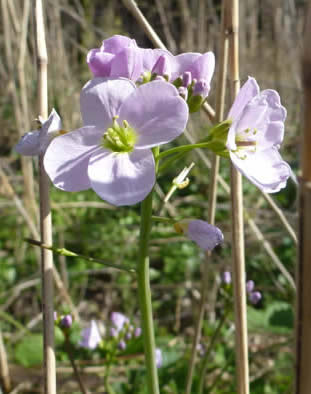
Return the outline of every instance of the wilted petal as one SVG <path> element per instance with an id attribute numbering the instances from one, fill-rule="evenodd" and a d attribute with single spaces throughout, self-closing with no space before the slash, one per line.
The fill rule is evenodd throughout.
<path id="1" fill-rule="evenodd" d="M 119 116 L 121 121 L 125 119 L 129 122 L 130 126 L 134 128 L 139 135 L 138 141 L 135 145 L 135 149 L 144 149 L 158 145 L 164 144 L 171 141 L 180 135 L 185 129 L 188 118 L 188 107 L 184 100 L 180 97 L 177 89 L 172 85 L 168 83 L 160 81 L 154 81 L 141 86 L 131 94 L 120 108 Z"/>
<path id="2" fill-rule="evenodd" d="M 90 326 L 89 326 L 83 330 L 81 334 L 82 338 L 83 339 L 79 342 L 80 346 L 91 350 L 95 349 L 101 341 L 101 337 L 96 323 L 95 320 L 92 320 Z"/>
<path id="3" fill-rule="evenodd" d="M 150 150 L 135 150 L 131 153 L 115 153 L 101 149 L 92 155 L 89 163 L 88 172 L 92 188 L 102 199 L 116 206 L 129 205 L 133 205 L 143 200 L 148 195 L 155 183 L 155 165 L 153 155 Z"/>
<path id="4" fill-rule="evenodd" d="M 215 248 L 219 244 L 223 242 L 223 235 L 220 229 L 204 221 L 200 220 L 193 220 L 189 222 L 187 235 L 189 239 L 195 242 L 198 246 L 204 250 L 211 250 Z"/>
<path id="5" fill-rule="evenodd" d="M 85 125 L 95 125 L 102 129 L 103 133 L 110 125 L 111 127 L 113 117 L 118 114 L 119 109 L 122 103 L 136 88 L 133 82 L 123 78 L 117 79 L 99 78 L 95 78 L 85 84 L 81 92 L 80 101 L 81 110 L 83 121 Z"/>
<path id="6" fill-rule="evenodd" d="M 35 130 L 27 133 L 23 136 L 21 137 L 19 141 L 15 146 L 14 148 L 16 152 L 22 155 L 29 156 L 35 156 L 40 154 L 40 150 L 39 137 L 40 132 L 39 130 Z"/>
<path id="7" fill-rule="evenodd" d="M 126 48 L 114 56 L 111 62 L 111 67 L 110 76 L 115 78 L 122 77 L 130 79 L 135 81 L 139 78 L 143 71 L 143 59 L 141 50 L 138 48 Z"/>
<path id="8" fill-rule="evenodd" d="M 98 145 L 103 134 L 102 131 L 92 126 L 88 126 L 60 136 L 54 139 L 49 146 L 44 157 L 44 166 L 46 171 L 54 185 L 59 188 L 66 191 L 78 191 L 90 188 L 90 184 L 87 171 L 90 157 L 96 150 L 100 149 Z"/>
<path id="9" fill-rule="evenodd" d="M 276 147 L 271 148 L 251 154 L 248 154 L 244 160 L 239 158 L 234 152 L 230 152 L 230 156 L 233 163 L 250 181 L 263 191 L 267 193 L 274 193 L 285 187 L 291 172 L 290 166 L 284 161 L 282 159 Z"/>

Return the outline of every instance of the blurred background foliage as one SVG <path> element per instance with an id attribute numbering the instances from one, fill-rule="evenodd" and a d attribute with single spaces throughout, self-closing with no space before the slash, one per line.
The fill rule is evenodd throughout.
<path id="1" fill-rule="evenodd" d="M 8 354 L 14 384 L 29 382 L 23 392 L 40 392 L 41 332 L 39 264 L 39 251 L 22 240 L 26 237 L 35 238 L 38 212 L 37 160 L 21 159 L 13 150 L 14 145 L 22 134 L 36 128 L 37 109 L 33 0 L 1 0 L 0 46 L 2 55 L 0 61 L 0 181 L 0 259 L 0 322 Z M 240 0 L 240 58 L 242 83 L 250 75 L 255 76 L 262 88 L 277 89 L 288 112 L 282 155 L 297 174 L 299 163 L 298 149 L 301 114 L 300 54 L 305 0 Z M 151 43 L 122 3 L 111 0 L 45 0 L 46 30 L 49 61 L 49 108 L 55 107 L 63 119 L 64 129 L 71 130 L 80 126 L 79 95 L 82 86 L 92 77 L 85 61 L 89 49 L 99 47 L 102 40 L 114 34 L 124 34 L 136 39 L 139 46 L 152 47 Z M 163 393 L 183 393 L 196 313 L 200 297 L 199 286 L 204 255 L 194 244 L 177 235 L 171 227 L 162 223 L 154 225 L 151 242 L 152 292 L 158 345 L 164 353 L 164 363 L 159 373 Z M 257 305 L 248 308 L 251 385 L 251 394 L 291 393 L 293 364 L 292 352 L 294 291 L 250 228 L 245 225 L 247 278 L 254 280 L 263 297 Z M 51 189 L 54 230 L 54 244 L 86 255 L 95 256 L 111 262 L 135 264 L 139 226 L 139 206 L 114 209 L 90 191 L 73 194 Z M 207 347 L 226 309 L 229 311 L 216 342 L 211 351 L 205 381 L 205 393 L 235 393 L 233 317 L 230 286 L 225 287 L 220 280 L 223 271 L 230 271 L 231 259 L 230 236 L 230 201 L 226 192 L 219 186 L 216 222 L 225 235 L 225 243 L 214 252 L 210 269 L 209 298 L 202 342 Z M 139 324 L 136 284 L 132 276 L 75 258 L 55 256 L 55 263 L 81 318 L 82 327 L 95 317 L 104 327 L 112 311 L 121 311 Z M 138 0 L 138 5 L 169 49 L 175 54 L 187 51 L 214 51 L 216 56 L 216 72 L 208 102 L 214 106 L 216 88 L 221 0 L 196 0 L 152 1 Z M 195 152 L 173 165 L 159 181 L 155 209 L 163 215 L 207 218 L 209 170 Z M 244 186 L 244 200 L 246 215 L 255 221 L 283 265 L 294 277 L 296 254 L 295 245 L 256 188 L 245 179 Z M 146 393 L 141 343 L 137 341 L 126 350 L 129 354 L 138 354 L 137 358 L 123 359 L 112 369 L 111 383 L 117 393 Z M 289 181 L 288 187 L 273 197 L 295 230 L 297 218 L 297 196 L 295 183 Z M 57 338 L 59 392 L 78 392 L 70 371 L 68 361 L 61 347 L 62 337 Z M 162 207 L 163 194 L 169 190 L 173 178 L 191 161 L 197 163 L 191 174 L 190 187 L 176 192 L 168 206 Z M 101 366 L 93 372 L 94 359 L 84 367 L 84 379 L 92 392 L 103 392 L 100 382 Z M 203 112 L 191 116 L 189 131 L 195 139 L 202 138 L 210 124 Z M 68 310 L 68 305 L 57 290 L 54 304 L 60 313 Z M 221 176 L 229 182 L 228 161 L 221 160 Z M 197 389 L 202 363 L 200 359 L 196 371 L 194 393 Z M 91 359 L 92 355 L 81 352 L 76 357 Z M 185 137 L 180 137 L 176 144 L 186 143 Z M 228 93 L 227 103 L 232 102 Z"/>

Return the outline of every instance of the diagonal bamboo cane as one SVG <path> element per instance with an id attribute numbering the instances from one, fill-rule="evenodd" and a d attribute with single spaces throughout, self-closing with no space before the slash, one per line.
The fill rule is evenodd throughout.
<path id="1" fill-rule="evenodd" d="M 42 297 L 44 336 L 44 381 L 46 394 L 56 394 L 56 367 L 54 343 L 54 311 L 53 298 L 54 294 L 53 281 L 53 255 L 51 250 L 41 248 L 42 280 Z M 46 120 L 48 116 L 47 74 L 47 67 L 48 61 L 45 37 L 44 20 L 41 0 L 36 0 L 35 16 L 36 20 L 36 37 L 37 51 L 38 73 L 38 113 Z M 39 180 L 40 202 L 40 221 L 41 243 L 52 245 L 52 228 L 49 189 L 49 181 L 43 166 L 43 153 L 39 157 Z"/>
<path id="2" fill-rule="evenodd" d="M 245 267 L 244 242 L 243 200 L 242 181 L 242 176 L 231 163 L 231 193 L 232 215 L 232 237 L 233 265 L 232 269 L 233 277 L 233 286 L 234 304 L 235 326 L 236 369 L 237 375 L 237 394 L 249 394 L 249 377 L 248 354 L 247 321 L 245 280 L 246 282 Z M 226 0 L 230 14 L 230 39 L 229 50 L 230 62 L 229 71 L 232 87 L 232 91 L 234 98 L 240 89 L 239 70 L 239 38 L 238 34 L 239 24 L 239 0 L 232 0 L 230 3 Z"/>
<path id="3" fill-rule="evenodd" d="M 201 296 L 198 314 L 195 327 L 195 332 L 192 345 L 191 356 L 187 377 L 186 390 L 186 394 L 191 394 L 193 377 L 198 347 L 200 341 L 205 308 L 209 288 L 208 285 L 209 261 L 211 257 L 211 253 L 207 252 L 205 261 L 203 267 L 203 273 L 201 285 Z M 228 44 L 227 25 L 225 4 L 223 1 L 222 8 L 221 25 L 220 48 L 219 74 L 218 81 L 218 87 L 216 97 L 216 122 L 219 122 L 223 120 L 224 113 L 225 93 L 227 73 L 228 53 Z M 208 223 L 215 225 L 216 200 L 217 196 L 217 177 L 219 170 L 219 156 L 214 155 L 213 154 L 209 189 L 209 198 Z"/>

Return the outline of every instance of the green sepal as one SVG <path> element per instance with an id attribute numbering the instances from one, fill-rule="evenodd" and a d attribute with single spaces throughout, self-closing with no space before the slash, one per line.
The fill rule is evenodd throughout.
<path id="1" fill-rule="evenodd" d="M 202 96 L 198 95 L 191 95 L 187 102 L 189 108 L 189 112 L 192 113 L 199 111 L 202 105 L 205 100 Z"/>

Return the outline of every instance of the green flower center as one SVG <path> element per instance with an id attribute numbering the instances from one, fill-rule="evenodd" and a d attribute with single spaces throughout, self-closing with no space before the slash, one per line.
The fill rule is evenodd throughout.
<path id="1" fill-rule="evenodd" d="M 126 120 L 123 120 L 123 125 L 121 126 L 117 123 L 118 116 L 114 116 L 112 126 L 108 128 L 106 132 L 102 138 L 101 146 L 114 152 L 129 152 L 133 151 L 135 144 L 137 140 L 137 134 L 133 128 L 129 124 Z"/>

